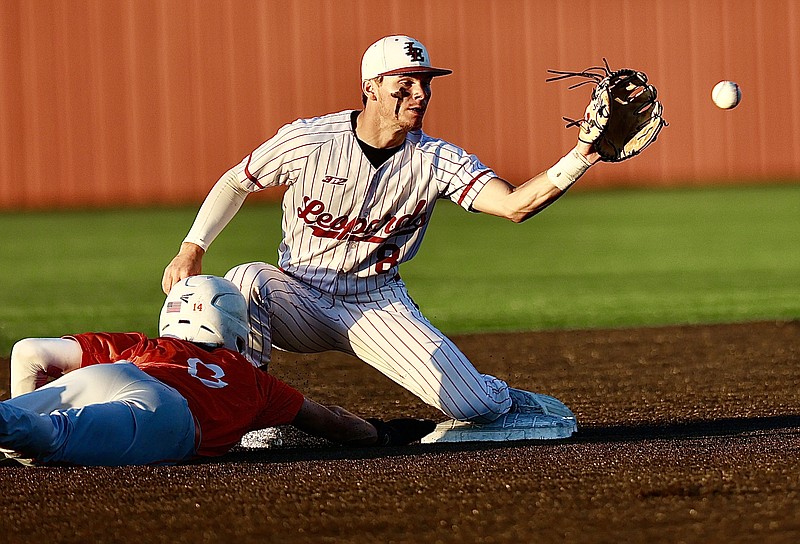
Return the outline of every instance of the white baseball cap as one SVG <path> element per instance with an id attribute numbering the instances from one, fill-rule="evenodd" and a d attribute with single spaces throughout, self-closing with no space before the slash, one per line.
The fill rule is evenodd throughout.
<path id="1" fill-rule="evenodd" d="M 363 55 L 361 66 L 361 76 L 363 81 L 386 75 L 394 75 L 424 73 L 439 76 L 451 74 L 453 70 L 431 67 L 430 58 L 424 45 L 414 38 L 402 35 L 394 35 L 382 38 L 370 46 Z"/>

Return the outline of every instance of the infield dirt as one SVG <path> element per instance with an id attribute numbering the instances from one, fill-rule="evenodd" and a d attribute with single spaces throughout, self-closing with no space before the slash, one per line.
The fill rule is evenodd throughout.
<path id="1" fill-rule="evenodd" d="M 542 332 L 461 336 L 453 338 L 481 371 L 505 378 L 515 386 L 555 395 L 575 410 L 581 428 L 574 438 L 558 442 L 416 445 L 403 448 L 349 449 L 299 438 L 280 448 L 236 451 L 211 462 L 173 467 L 79 468 L 0 467 L 0 539 L 4 542 L 331 542 L 515 543 L 520 542 L 724 542 L 797 543 L 800 533 L 800 321 L 630 329 Z M 339 404 L 366 416 L 390 417 L 412 415 L 440 420 L 442 416 L 358 360 L 336 353 L 304 356 L 277 352 L 271 371 L 319 401 Z M 0 398 L 8 398 L 8 364 L 0 364 Z"/>

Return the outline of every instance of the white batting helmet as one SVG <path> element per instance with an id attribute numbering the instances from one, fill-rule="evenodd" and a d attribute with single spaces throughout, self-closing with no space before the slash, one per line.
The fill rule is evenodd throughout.
<path id="1" fill-rule="evenodd" d="M 239 289 L 231 282 L 218 276 L 201 275 L 189 277 L 175 284 L 168 295 L 160 313 L 159 332 L 161 336 L 173 337 L 201 344 L 223 347 L 239 352 L 244 350 L 249 329 L 247 304 Z"/>

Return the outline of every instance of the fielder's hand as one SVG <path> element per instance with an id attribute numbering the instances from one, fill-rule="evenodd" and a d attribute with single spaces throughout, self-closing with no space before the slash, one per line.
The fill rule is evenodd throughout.
<path id="1" fill-rule="evenodd" d="M 595 146 L 584 142 L 579 139 L 575 148 L 579 152 L 586 158 L 587 162 L 593 165 L 594 164 L 601 159 L 600 154 L 595 150 Z"/>
<path id="2" fill-rule="evenodd" d="M 198 275 L 202 273 L 202 258 L 205 250 L 193 243 L 184 242 L 181 246 L 180 252 L 176 255 L 165 269 L 162 280 L 162 289 L 167 295 L 174 284 L 190 276 Z"/>

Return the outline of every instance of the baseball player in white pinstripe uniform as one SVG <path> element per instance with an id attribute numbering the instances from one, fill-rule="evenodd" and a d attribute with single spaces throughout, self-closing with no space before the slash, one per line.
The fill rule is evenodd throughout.
<path id="1" fill-rule="evenodd" d="M 423 316 L 408 294 L 397 268 L 416 254 L 438 198 L 447 198 L 469 211 L 489 213 L 520 223 L 539 212 L 563 194 L 598 158 L 590 145 L 581 142 L 553 167 L 516 187 L 499 177 L 474 156 L 448 142 L 428 136 L 421 127 L 431 97 L 431 78 L 452 73 L 432 66 L 425 46 L 409 36 L 388 36 L 368 47 L 361 64 L 363 110 L 340 112 L 289 123 L 220 178 L 208 194 L 178 254 L 165 269 L 163 287 L 166 293 L 180 279 L 201 273 L 202 254 L 242 205 L 248 193 L 279 185 L 287 186 L 283 201 L 283 234 L 277 266 L 256 261 L 232 268 L 225 276 L 239 286 L 249 303 L 251 329 L 246 353 L 257 367 L 268 364 L 272 347 L 295 352 L 343 351 L 359 358 L 455 420 L 488 423 L 508 413 L 526 412 L 566 421 L 573 432 L 576 428 L 573 412 L 555 398 L 510 388 L 503 380 L 480 373 L 461 351 Z"/>

